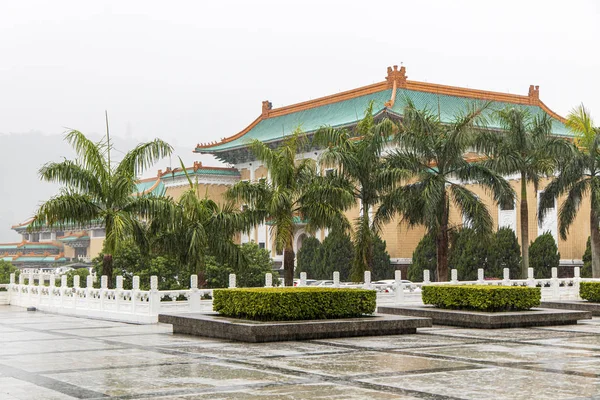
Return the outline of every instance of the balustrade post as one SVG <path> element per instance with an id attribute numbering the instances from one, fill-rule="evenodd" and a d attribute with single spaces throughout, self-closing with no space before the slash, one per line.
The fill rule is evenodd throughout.
<path id="1" fill-rule="evenodd" d="M 339 271 L 334 271 L 333 274 L 333 287 L 338 288 L 340 287 L 340 275 Z"/>
<path id="2" fill-rule="evenodd" d="M 229 274 L 229 283 L 228 287 L 231 288 L 236 288 L 236 275 L 234 274 Z"/>
<path id="3" fill-rule="evenodd" d="M 574 270 L 574 277 L 573 284 L 575 292 L 574 297 L 575 300 L 581 300 L 580 295 L 579 296 L 581 278 L 580 275 L 580 267 L 575 267 Z"/>
<path id="4" fill-rule="evenodd" d="M 300 275 L 300 283 L 299 281 L 298 286 L 302 287 L 306 286 L 307 274 L 306 272 L 301 272 Z"/>
<path id="5" fill-rule="evenodd" d="M 115 303 L 116 311 L 119 312 L 120 310 L 120 305 L 121 301 L 120 300 L 122 295 L 123 287 L 123 276 L 120 275 L 116 277 L 115 294 Z"/>
<path id="6" fill-rule="evenodd" d="M 133 276 L 132 281 L 131 302 L 132 303 L 131 308 L 133 314 L 137 313 L 136 312 L 136 308 L 137 300 L 140 284 L 140 280 L 139 276 Z"/>
<path id="7" fill-rule="evenodd" d="M 509 286 L 510 284 L 510 272 L 509 268 L 504 268 L 503 271 L 503 286 Z"/>
<path id="8" fill-rule="evenodd" d="M 61 278 L 61 286 L 59 291 L 60 295 L 60 307 L 62 308 L 64 307 L 64 303 L 65 295 L 67 288 L 67 277 L 66 275 L 62 275 Z"/>
<path id="9" fill-rule="evenodd" d="M 30 272 L 28 278 L 28 286 L 27 307 L 32 306 L 33 306 L 34 302 L 33 296 L 34 280 L 34 276 L 33 272 Z"/>
<path id="10" fill-rule="evenodd" d="M 268 288 L 273 288 L 272 273 L 266 273 L 265 276 L 265 287 Z"/>
<path id="11" fill-rule="evenodd" d="M 91 309 L 92 294 L 91 292 L 93 288 L 93 277 L 92 275 L 88 275 L 86 279 L 86 286 L 85 295 L 86 301 L 85 301 L 87 309 Z"/>
<path id="12" fill-rule="evenodd" d="M 458 269 L 451 269 L 451 282 L 455 284 L 458 283 L 457 270 Z"/>
<path id="13" fill-rule="evenodd" d="M 151 276 L 150 285 L 150 290 L 149 303 L 150 315 L 158 315 L 160 310 L 160 300 L 161 302 L 160 294 L 158 290 L 158 276 Z"/>
<path id="14" fill-rule="evenodd" d="M 100 310 L 104 312 L 104 303 L 107 292 L 108 286 L 108 278 L 106 275 L 102 275 L 101 278 L 100 300 Z"/>
<path id="15" fill-rule="evenodd" d="M 41 305 L 42 294 L 44 286 L 45 280 L 45 274 L 39 273 L 38 276 L 38 286 L 37 284 L 38 290 L 36 304 L 36 305 L 39 309 L 40 303 Z"/>
<path id="16" fill-rule="evenodd" d="M 551 278 L 552 298 L 554 300 L 560 300 L 559 285 L 558 276 L 557 272 L 558 272 L 556 267 L 551 268 Z"/>
<path id="17" fill-rule="evenodd" d="M 198 275 L 190 275 L 190 292 L 189 303 L 190 311 L 196 312 L 200 311 L 201 307 L 201 302 L 200 293 L 198 289 Z"/>
<path id="18" fill-rule="evenodd" d="M 11 299 L 15 284 L 15 278 L 16 280 L 15 273 L 11 273 L 10 276 L 8 291 L 8 302 L 9 306 L 11 303 Z"/>
<path id="19" fill-rule="evenodd" d="M 527 272 L 527 286 L 530 287 L 536 287 L 536 285 L 534 275 L 534 269 L 530 267 Z"/>
<path id="20" fill-rule="evenodd" d="M 404 285 L 402 282 L 402 277 L 401 270 L 395 270 L 394 273 L 394 288 L 395 300 L 397 304 L 399 304 L 403 302 L 404 298 Z"/>
<path id="21" fill-rule="evenodd" d="M 77 308 L 79 298 L 80 294 L 80 276 L 78 275 L 74 275 L 73 279 L 72 298 L 72 306 L 73 308 Z"/>
<path id="22" fill-rule="evenodd" d="M 423 284 L 427 284 L 431 283 L 430 280 L 430 271 L 428 270 L 423 270 Z"/>
<path id="23" fill-rule="evenodd" d="M 80 277 L 79 275 L 75 275 L 73 278 L 73 288 L 77 289 L 80 288 Z"/>
<path id="24" fill-rule="evenodd" d="M 476 271 L 478 272 L 478 276 L 477 280 L 478 284 L 484 284 L 485 279 L 484 276 L 484 269 L 482 268 L 480 268 Z"/>
<path id="25" fill-rule="evenodd" d="M 364 283 L 363 285 L 364 289 L 370 289 L 372 288 L 371 281 L 371 272 L 369 271 L 364 271 Z"/>
<path id="26" fill-rule="evenodd" d="M 55 290 L 56 284 L 55 275 L 51 273 L 50 275 L 49 273 L 49 279 L 48 298 L 48 302 L 49 306 L 53 306 L 54 305 L 55 295 Z"/>

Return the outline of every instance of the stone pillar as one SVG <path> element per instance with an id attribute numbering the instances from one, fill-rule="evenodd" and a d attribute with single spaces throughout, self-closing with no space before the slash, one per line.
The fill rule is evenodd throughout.
<path id="1" fill-rule="evenodd" d="M 505 286 L 509 286 L 510 284 L 510 272 L 509 268 L 504 268 L 503 271 L 503 285 Z"/>
<path id="2" fill-rule="evenodd" d="M 395 299 L 398 304 L 402 303 L 404 299 L 404 285 L 402 282 L 401 270 L 395 270 L 394 275 L 394 289 Z"/>
<path id="3" fill-rule="evenodd" d="M 530 267 L 529 269 L 528 267 L 527 287 L 536 287 L 536 285 L 534 275 L 534 269 Z"/>
<path id="4" fill-rule="evenodd" d="M 557 267 L 553 267 L 551 270 L 551 277 L 552 275 L 551 281 L 552 295 L 552 299 L 556 301 L 560 300 L 559 283 L 557 271 Z"/>
<path id="5" fill-rule="evenodd" d="M 75 288 L 79 288 L 80 286 L 80 277 L 79 275 L 75 275 L 73 278 L 73 287 Z"/>
<path id="6" fill-rule="evenodd" d="M 101 278 L 100 300 L 100 310 L 104 311 L 104 303 L 106 295 L 106 291 L 108 290 L 108 279 L 106 275 L 102 275 Z"/>
<path id="7" fill-rule="evenodd" d="M 236 288 L 236 275 L 234 274 L 229 274 L 229 288 Z"/>
<path id="8" fill-rule="evenodd" d="M 300 281 L 298 285 L 298 286 L 302 286 L 302 287 L 306 286 L 307 274 L 306 272 L 301 272 L 300 275 Z"/>
<path id="9" fill-rule="evenodd" d="M 189 303 L 190 311 L 195 312 L 199 312 L 201 307 L 200 301 L 201 303 L 200 293 L 198 289 L 198 275 L 190 275 L 190 292 Z"/>
<path id="10" fill-rule="evenodd" d="M 271 288 L 273 287 L 272 274 L 273 273 L 266 273 L 265 276 L 265 287 L 267 288 Z"/>
<path id="11" fill-rule="evenodd" d="M 371 289 L 372 285 L 371 284 L 371 272 L 369 271 L 364 271 L 364 283 L 363 287 L 366 289 Z"/>
<path id="12" fill-rule="evenodd" d="M 478 284 L 484 284 L 484 270 L 483 268 L 479 268 L 478 271 L 478 276 L 477 280 Z"/>
<path id="13" fill-rule="evenodd" d="M 580 267 L 575 267 L 574 270 L 573 290 L 575 291 L 574 296 L 573 295 L 574 300 L 581 300 L 579 294 L 581 278 L 580 275 Z"/>
<path id="14" fill-rule="evenodd" d="M 136 307 L 138 294 L 140 286 L 140 280 L 139 276 L 133 276 L 132 281 L 131 302 L 131 309 L 133 314 L 137 313 L 136 312 Z"/>
<path id="15" fill-rule="evenodd" d="M 430 271 L 428 270 L 424 270 L 423 273 L 423 284 L 429 284 L 430 282 Z"/>
<path id="16" fill-rule="evenodd" d="M 451 269 L 451 282 L 454 283 L 458 283 L 457 273 L 457 269 Z"/>
<path id="17" fill-rule="evenodd" d="M 149 305 L 150 315 L 158 315 L 160 310 L 160 300 L 161 302 L 160 294 L 158 290 L 158 277 L 153 275 L 150 280 L 150 286 Z"/>
<path id="18" fill-rule="evenodd" d="M 334 271 L 333 274 L 333 287 L 338 288 L 340 287 L 340 275 L 339 271 Z"/>

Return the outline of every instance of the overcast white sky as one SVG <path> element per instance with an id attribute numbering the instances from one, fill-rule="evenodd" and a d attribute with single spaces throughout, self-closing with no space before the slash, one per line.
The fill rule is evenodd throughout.
<path id="1" fill-rule="evenodd" d="M 582 101 L 589 107 L 600 125 L 600 50 L 600 2 L 588 1 L 351 1 L 260 1 L 52 0 L 1 0 L 0 5 L 0 134 L 20 134 L 32 131 L 58 135 L 68 127 L 88 133 L 103 133 L 105 108 L 109 112 L 112 134 L 139 140 L 161 137 L 176 146 L 188 165 L 196 157 L 191 152 L 197 142 L 216 140 L 239 132 L 260 114 L 262 100 L 269 100 L 277 107 L 384 80 L 387 66 L 405 63 L 408 79 L 527 95 L 529 84 L 540 85 L 541 99 L 553 110 L 563 115 Z M 22 156 L 21 170 L 31 169 L 31 176 L 47 160 L 29 159 L 30 147 L 0 150 Z M 6 217 L 18 222 L 35 210 L 17 212 L 0 199 L 0 207 L 15 213 Z M 15 169 L 2 168 L 0 178 L 4 194 L 15 189 L 2 184 Z M 19 185 L 36 185 L 21 178 Z"/>
<path id="2" fill-rule="evenodd" d="M 238 132 L 260 114 L 261 100 L 270 99 L 276 107 L 383 80 L 388 65 L 404 63 L 409 79 L 524 94 L 530 84 L 540 84 L 542 101 L 562 115 L 582 101 L 600 117 L 599 74 L 600 5 L 593 1 L 417 1 L 413 2 L 391 1 L 157 1 L 3 0 L 0 7 L 0 133 L 36 131 L 61 134 L 67 126 L 87 132 L 103 131 L 103 109 L 108 109 L 114 134 L 144 139 L 158 136 L 191 149 L 198 142 L 218 139 Z"/>

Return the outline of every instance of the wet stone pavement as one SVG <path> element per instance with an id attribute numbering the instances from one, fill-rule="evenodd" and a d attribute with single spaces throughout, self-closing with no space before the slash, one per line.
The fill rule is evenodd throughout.
<path id="1" fill-rule="evenodd" d="M 439 327 L 420 329 L 419 334 L 258 344 L 239 343 L 172 334 L 170 325 L 136 325 L 31 312 L 16 307 L 0 306 L 0 399 L 309 399 L 569 399 L 600 398 L 600 317 L 571 326 L 518 329 L 484 330 Z"/>

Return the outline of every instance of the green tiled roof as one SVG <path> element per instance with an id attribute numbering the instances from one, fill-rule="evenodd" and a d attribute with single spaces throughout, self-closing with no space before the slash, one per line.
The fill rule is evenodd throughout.
<path id="1" fill-rule="evenodd" d="M 263 119 L 245 134 L 230 142 L 218 144 L 205 148 L 197 148 L 196 152 L 213 154 L 223 153 L 232 150 L 245 147 L 250 140 L 255 139 L 265 142 L 277 141 L 290 134 L 299 127 L 306 133 L 313 132 L 323 126 L 331 126 L 335 127 L 352 125 L 361 120 L 369 102 L 374 101 L 373 113 L 376 114 L 385 109 L 385 103 L 391 98 L 392 90 L 388 89 L 378 92 L 279 116 Z M 417 108 L 428 108 L 435 112 L 439 112 L 442 122 L 452 122 L 457 113 L 466 110 L 466 106 L 480 100 L 472 98 L 405 89 L 397 89 L 395 104 L 388 110 L 401 116 L 408 97 L 415 103 Z M 540 107 L 532 105 L 524 105 L 495 101 L 492 105 L 490 111 L 510 106 L 527 108 L 534 115 L 546 112 Z M 553 133 L 562 136 L 573 136 L 559 120 L 553 120 Z M 490 119 L 489 128 L 500 128 Z"/>
<path id="2" fill-rule="evenodd" d="M 390 99 L 392 90 L 388 89 L 379 92 L 304 110 L 276 117 L 264 119 L 243 136 L 230 142 L 221 144 L 205 149 L 197 149 L 202 153 L 211 153 L 245 146 L 249 140 L 256 139 L 265 142 L 276 140 L 291 134 L 299 127 L 305 132 L 312 132 L 325 125 L 337 127 L 354 123 L 363 118 L 365 110 L 370 102 L 374 101 L 374 114 L 384 109 L 384 103 Z"/>
<path id="3" fill-rule="evenodd" d="M 153 187 L 156 183 L 156 180 L 152 180 L 148 181 L 144 181 L 136 183 L 136 187 L 137 193 L 141 193 L 148 190 Z M 145 194 L 147 194 L 147 195 L 151 194 L 157 196 L 163 196 L 166 190 L 164 185 L 161 180 L 156 187 L 150 192 Z"/>
<path id="4" fill-rule="evenodd" d="M 0 244 L 0 250 L 17 249 L 29 250 L 40 249 L 51 249 L 56 250 L 58 246 L 51 244 L 42 244 L 34 243 L 36 244 L 31 243 L 33 244 L 27 244 L 23 245 L 17 244 Z"/>
<path id="5" fill-rule="evenodd" d="M 421 109 L 427 108 L 437 113 L 439 109 L 441 122 L 451 122 L 459 112 L 464 112 L 470 104 L 473 104 L 474 99 L 463 97 L 454 96 L 425 92 L 403 89 L 398 89 L 396 93 L 396 100 L 394 106 L 389 110 L 400 115 L 401 115 L 405 106 L 407 97 L 415 104 L 416 108 Z M 540 115 L 546 113 L 541 107 L 530 105 L 520 105 L 512 103 L 494 101 L 489 110 L 488 115 L 497 110 L 512 106 L 526 109 L 533 115 Z M 553 119 L 553 134 L 563 136 L 571 136 L 573 135 L 562 122 Z M 488 118 L 488 127 L 493 128 L 501 128 L 493 118 Z M 483 100 L 477 100 L 481 103 Z"/>
<path id="6" fill-rule="evenodd" d="M 10 257 L 4 257 L 3 259 L 6 261 L 12 262 L 27 263 L 34 263 L 32 262 L 41 263 L 56 263 L 65 262 L 68 260 L 64 257 L 63 257 L 56 259 L 52 256 L 46 257 L 30 257 L 24 256 L 26 257 L 18 257 L 18 258 L 14 260 Z"/>
<path id="7" fill-rule="evenodd" d="M 231 169 L 216 169 L 203 167 L 194 171 L 193 168 L 188 168 L 187 171 L 188 175 L 191 177 L 195 175 L 223 175 L 238 176 L 240 175 L 239 171 Z M 183 170 L 177 170 L 177 171 L 163 175 L 162 180 L 170 177 L 177 177 L 185 175 Z"/>
<path id="8" fill-rule="evenodd" d="M 71 242 L 81 240 L 90 240 L 90 237 L 88 236 L 70 236 L 66 237 L 57 239 L 62 242 Z"/>

